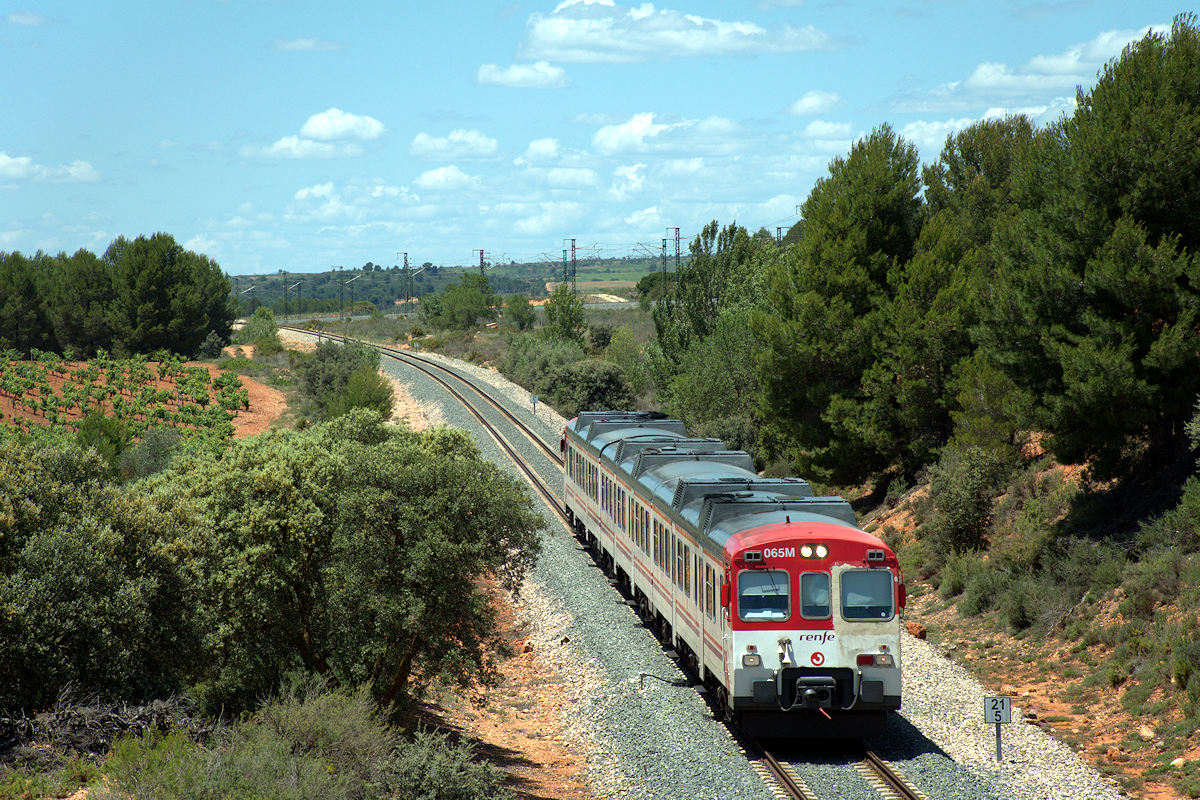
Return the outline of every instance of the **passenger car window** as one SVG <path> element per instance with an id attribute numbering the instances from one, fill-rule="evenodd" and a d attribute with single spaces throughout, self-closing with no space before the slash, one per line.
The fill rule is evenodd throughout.
<path id="1" fill-rule="evenodd" d="M 801 616 L 807 619 L 826 619 L 831 616 L 830 603 L 830 575 L 826 573 L 803 573 L 800 578 Z"/>
<path id="2" fill-rule="evenodd" d="M 788 575 L 786 571 L 770 570 L 746 570 L 738 574 L 738 614 L 743 621 L 784 620 L 790 616 L 790 597 Z"/>
<path id="3" fill-rule="evenodd" d="M 893 598 L 893 576 L 889 570 L 854 570 L 843 572 L 840 579 L 841 587 L 841 609 L 842 617 L 848 620 L 888 620 L 894 615 Z"/>

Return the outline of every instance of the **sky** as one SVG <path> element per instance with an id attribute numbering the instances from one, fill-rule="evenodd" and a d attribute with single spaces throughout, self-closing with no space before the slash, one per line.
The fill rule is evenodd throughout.
<path id="1" fill-rule="evenodd" d="M 710 219 L 772 232 L 790 227 L 817 180 L 859 139 L 886 122 L 918 147 L 924 163 L 935 162 L 948 135 L 984 118 L 1024 112 L 1041 126 L 1072 112 L 1078 87 L 1089 89 L 1103 65 L 1151 29 L 1166 31 L 1183 8 L 1156 0 L 672 0 L 651 3 L 587 0 L 524 2 L 365 0 L 346 4 L 281 0 L 56 0 L 0 2 L 0 252 L 102 252 L 114 238 L 166 232 L 233 275 L 398 264 L 473 264 L 558 259 L 575 238 L 577 258 L 657 254 L 679 227 L 683 248 Z"/>

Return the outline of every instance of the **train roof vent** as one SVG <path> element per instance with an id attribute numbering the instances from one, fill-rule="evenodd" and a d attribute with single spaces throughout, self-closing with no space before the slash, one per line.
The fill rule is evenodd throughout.
<path id="1" fill-rule="evenodd" d="M 616 446 L 614 456 L 614 461 L 619 464 L 633 457 L 639 452 L 657 447 L 669 446 L 683 439 L 678 437 L 666 436 L 657 433 L 648 433 L 641 435 L 636 435 L 620 440 Z"/>
<path id="2" fill-rule="evenodd" d="M 682 422 L 665 418 L 657 419 L 652 419 L 629 415 L 615 418 L 593 419 L 586 424 L 586 430 L 577 425 L 577 430 L 583 438 L 589 441 L 593 441 L 602 434 L 613 430 L 648 428 L 667 433 L 678 434 L 681 439 L 686 437 L 686 430 Z"/>
<path id="3" fill-rule="evenodd" d="M 853 511 L 848 502 L 839 497 L 817 497 L 794 499 L 778 499 L 755 494 L 748 498 L 725 494 L 706 496 L 699 519 L 701 530 L 706 534 L 723 521 L 732 518 L 752 514 L 765 514 L 773 512 L 785 512 L 800 513 L 828 517 L 853 527 L 857 526 Z"/>
<path id="4" fill-rule="evenodd" d="M 752 471 L 754 465 L 751 458 L 746 452 L 722 450 L 723 444 L 714 439 L 715 445 L 712 449 L 694 447 L 690 441 L 686 447 L 674 446 L 649 448 L 638 453 L 632 471 L 633 477 L 638 477 L 648 470 L 661 465 L 684 461 L 709 461 Z"/>
<path id="5" fill-rule="evenodd" d="M 728 477 L 697 479 L 680 479 L 676 485 L 671 507 L 677 510 L 694 501 L 710 494 L 732 495 L 737 494 L 744 496 L 749 496 L 751 487 L 754 481 L 748 478 Z"/>

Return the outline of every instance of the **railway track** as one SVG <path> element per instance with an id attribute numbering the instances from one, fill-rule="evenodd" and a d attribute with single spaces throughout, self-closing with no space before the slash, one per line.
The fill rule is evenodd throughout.
<path id="1" fill-rule="evenodd" d="M 416 369 L 442 387 L 464 407 L 493 439 L 544 501 L 564 523 L 568 521 L 556 494 L 506 435 L 477 408 L 476 397 L 498 412 L 523 436 L 533 443 L 557 470 L 562 468 L 562 458 L 558 450 L 545 442 L 541 436 L 473 381 L 454 370 L 432 360 L 407 351 L 382 345 L 369 344 L 386 357 Z M 880 796 L 889 800 L 929 800 L 922 792 L 911 785 L 890 764 L 865 746 L 852 766 Z M 748 753 L 758 752 L 764 777 L 788 796 L 797 800 L 822 800 L 809 787 L 800 774 L 805 762 L 797 760 L 782 760 L 759 742 L 750 742 L 746 748 Z M 280 326 L 287 331 L 316 336 L 315 331 L 300 328 Z M 344 343 L 347 337 L 321 332 L 320 336 Z"/>
<path id="2" fill-rule="evenodd" d="M 927 796 L 912 784 L 888 762 L 868 747 L 864 747 L 853 761 L 853 767 L 880 797 L 890 800 L 928 800 Z M 800 774 L 804 765 L 803 761 L 779 758 L 768 748 L 757 742 L 753 746 L 761 755 L 761 763 L 770 779 L 792 800 L 821 800 L 820 796 L 811 789 Z"/>

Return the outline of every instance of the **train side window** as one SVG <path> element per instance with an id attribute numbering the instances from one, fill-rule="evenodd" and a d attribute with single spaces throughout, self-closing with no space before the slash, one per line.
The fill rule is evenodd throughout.
<path id="1" fill-rule="evenodd" d="M 714 573 L 712 567 L 706 563 L 705 566 L 705 612 L 711 619 L 715 620 L 715 586 Z"/>
<path id="2" fill-rule="evenodd" d="M 892 573 L 884 568 L 872 570 L 849 570 L 843 573 L 840 578 L 841 589 L 840 596 L 842 618 L 849 620 L 882 621 L 891 619 L 894 615 L 893 600 L 895 596 Z"/>
<path id="3" fill-rule="evenodd" d="M 787 620 L 790 616 L 790 601 L 789 576 L 786 571 L 757 569 L 740 571 L 737 578 L 738 595 L 737 600 L 739 618 L 744 621 Z"/>
<path id="4" fill-rule="evenodd" d="M 831 615 L 830 575 L 826 573 L 802 573 L 800 579 L 801 617 L 807 619 L 828 619 Z"/>

